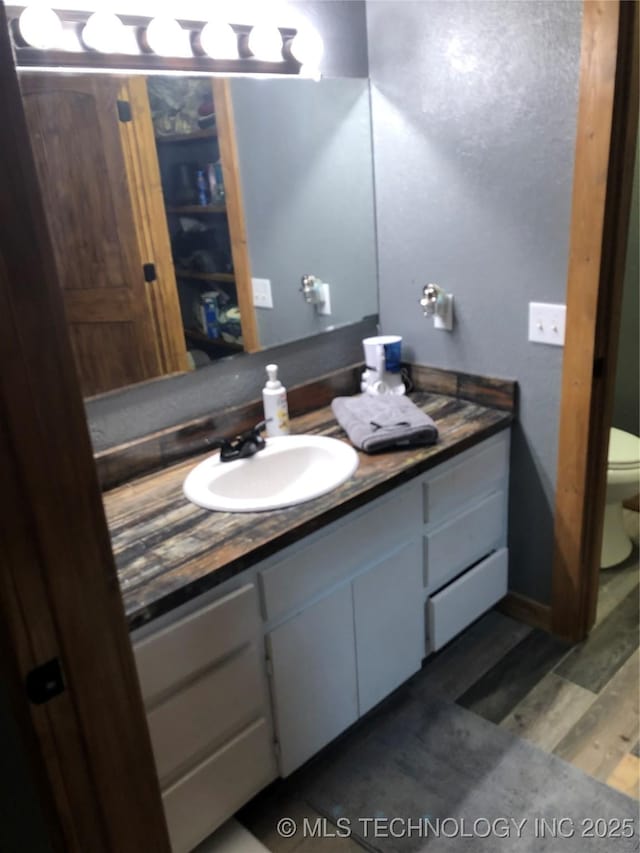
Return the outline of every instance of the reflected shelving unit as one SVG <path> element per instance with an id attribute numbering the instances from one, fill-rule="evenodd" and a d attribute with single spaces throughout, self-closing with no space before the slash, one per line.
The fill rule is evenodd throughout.
<path id="1" fill-rule="evenodd" d="M 154 81 L 151 77 L 148 82 L 151 108 L 156 126 L 155 140 L 183 323 L 186 348 L 202 350 L 212 360 L 237 352 L 259 350 L 259 344 L 253 303 L 249 262 L 230 94 L 226 80 L 193 80 L 192 87 L 202 98 L 211 98 L 213 108 L 206 120 L 215 122 L 215 126 L 163 133 L 157 126 L 153 91 Z M 199 304 L 203 296 L 215 294 L 220 320 L 218 330 L 207 330 L 199 319 Z M 183 81 L 175 85 L 176 112 L 180 113 L 179 95 L 186 88 Z M 161 78 L 161 91 L 171 93 L 171 78 Z M 209 184 L 208 175 L 212 170 L 218 179 L 214 186 Z M 203 172 L 206 184 L 201 180 L 198 186 L 198 172 Z"/>

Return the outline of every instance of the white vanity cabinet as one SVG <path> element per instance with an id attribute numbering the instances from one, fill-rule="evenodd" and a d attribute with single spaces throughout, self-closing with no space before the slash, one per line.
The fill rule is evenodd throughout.
<path id="1" fill-rule="evenodd" d="M 153 624 L 134 637 L 134 650 L 172 848 L 177 853 L 191 850 L 255 794 L 277 776 L 270 709 L 264 664 L 263 640 L 257 593 L 254 583 L 245 583 L 229 592 L 220 587 L 215 601 L 183 615 L 171 614 L 169 623 L 157 627 Z"/>
<path id="2" fill-rule="evenodd" d="M 288 549 L 258 570 L 267 623 L 266 635 L 281 775 L 287 776 L 418 669 L 424 656 L 424 630 L 420 495 L 420 484 L 414 481 L 355 512 Z"/>
<path id="3" fill-rule="evenodd" d="M 270 664 L 274 710 L 278 723 L 279 767 L 285 777 L 358 719 L 357 678 L 351 586 L 342 586 L 269 633 L 266 638 Z"/>
<path id="4" fill-rule="evenodd" d="M 366 713 L 419 669 L 424 656 L 425 630 L 423 604 L 421 547 L 418 539 L 413 539 L 389 554 L 353 581 L 353 600 L 357 665 L 358 705 L 360 715 Z"/>
<path id="5" fill-rule="evenodd" d="M 134 648 L 173 851 L 184 853 L 193 848 L 277 775 L 287 776 L 415 673 L 427 654 L 440 648 L 507 593 L 507 514 L 509 431 L 503 431 L 326 526 L 135 633 Z"/>
<path id="6" fill-rule="evenodd" d="M 507 593 L 507 511 L 509 432 L 503 432 L 420 476 L 290 548 L 257 569 L 263 603 L 280 773 L 287 776 L 417 671 L 425 655 L 440 648 Z"/>
<path id="7" fill-rule="evenodd" d="M 427 652 L 438 650 L 505 595 L 507 591 L 508 559 L 507 538 L 509 460 L 510 432 L 504 431 L 433 469 L 422 478 L 424 518 L 423 530 L 425 587 L 427 599 Z"/>

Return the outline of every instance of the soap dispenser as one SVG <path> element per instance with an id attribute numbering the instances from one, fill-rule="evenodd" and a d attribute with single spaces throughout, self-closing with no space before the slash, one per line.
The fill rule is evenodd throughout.
<path id="1" fill-rule="evenodd" d="M 268 379 L 262 393 L 267 436 L 289 435 L 289 420 L 286 390 L 277 376 L 278 368 L 277 364 L 268 364 L 266 368 Z"/>

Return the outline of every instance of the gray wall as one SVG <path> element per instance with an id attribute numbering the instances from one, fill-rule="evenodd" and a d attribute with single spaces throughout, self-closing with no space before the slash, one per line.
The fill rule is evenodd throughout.
<path id="1" fill-rule="evenodd" d="M 520 387 L 520 417 L 513 436 L 510 520 L 511 588 L 545 602 L 550 596 L 553 512 L 562 358 L 562 349 L 527 343 L 527 305 L 529 301 L 565 302 L 582 5 L 575 2 L 372 2 L 367 3 L 379 260 L 381 326 L 384 332 L 404 335 L 405 354 L 422 363 L 470 372 L 518 379 Z M 455 332 L 434 331 L 432 322 L 422 317 L 418 302 L 422 284 L 434 281 L 455 295 Z"/>
<path id="2" fill-rule="evenodd" d="M 640 146 L 637 146 L 633 191 L 626 261 L 615 391 L 613 425 L 636 435 L 640 434 L 639 413 L 640 399 L 640 346 L 639 342 L 640 286 L 639 240 L 640 236 L 639 196 Z"/>
<path id="3" fill-rule="evenodd" d="M 263 348 L 293 340 L 376 313 L 378 309 L 369 87 L 367 79 L 279 80 L 233 79 L 231 85 L 252 276 L 271 280 L 274 309 L 256 308 L 260 342 Z M 331 285 L 331 315 L 323 316 L 298 293 L 302 274 L 313 273 Z"/>

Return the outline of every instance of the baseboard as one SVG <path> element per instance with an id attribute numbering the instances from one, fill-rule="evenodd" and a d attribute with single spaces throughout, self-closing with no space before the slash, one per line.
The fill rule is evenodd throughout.
<path id="1" fill-rule="evenodd" d="M 497 609 L 504 614 L 537 628 L 551 632 L 551 606 L 514 592 L 509 592 L 505 598 L 497 605 Z"/>

